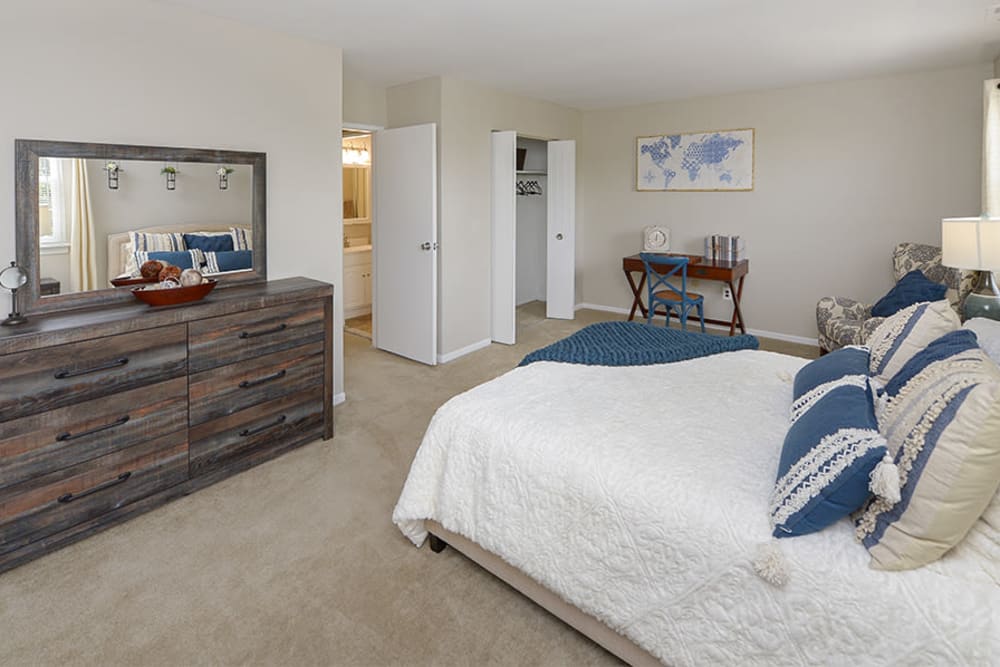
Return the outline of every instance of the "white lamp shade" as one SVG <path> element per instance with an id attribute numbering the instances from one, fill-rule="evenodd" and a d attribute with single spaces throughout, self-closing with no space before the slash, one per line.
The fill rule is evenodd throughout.
<path id="1" fill-rule="evenodd" d="M 942 220 L 942 263 L 946 266 L 965 269 L 994 271 L 1000 269 L 1000 218 L 948 218 Z"/>

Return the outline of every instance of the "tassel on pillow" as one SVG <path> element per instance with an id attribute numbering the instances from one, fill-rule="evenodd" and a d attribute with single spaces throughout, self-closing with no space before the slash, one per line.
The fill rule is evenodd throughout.
<path id="1" fill-rule="evenodd" d="M 869 488 L 873 494 L 893 504 L 898 503 L 901 499 L 899 473 L 898 469 L 888 451 L 871 473 Z"/>
<path id="2" fill-rule="evenodd" d="M 758 544 L 752 564 L 753 569 L 760 578 L 774 586 L 781 587 L 788 583 L 789 579 L 788 565 L 777 539 L 773 537 L 769 542 Z"/>

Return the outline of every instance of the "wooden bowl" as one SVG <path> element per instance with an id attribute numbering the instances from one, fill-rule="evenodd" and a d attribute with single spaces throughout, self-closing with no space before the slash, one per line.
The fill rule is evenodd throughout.
<path id="1" fill-rule="evenodd" d="M 110 283 L 115 287 L 120 287 L 159 282 L 157 278 L 147 278 L 139 277 L 137 278 L 118 278 L 110 280 Z"/>
<path id="2" fill-rule="evenodd" d="M 197 301 L 202 299 L 215 288 L 217 281 L 213 279 L 209 279 L 199 285 L 187 287 L 178 287 L 167 289 L 159 289 L 153 290 L 141 288 L 134 288 L 131 293 L 138 299 L 151 306 L 166 306 L 175 305 Z"/>

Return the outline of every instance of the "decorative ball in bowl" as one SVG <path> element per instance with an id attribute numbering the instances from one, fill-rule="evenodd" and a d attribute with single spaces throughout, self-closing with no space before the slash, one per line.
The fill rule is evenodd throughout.
<path id="1" fill-rule="evenodd" d="M 201 300 L 216 287 L 217 281 L 213 279 L 204 279 L 202 283 L 188 286 L 182 286 L 175 281 L 166 281 L 133 289 L 132 294 L 138 299 L 151 306 L 165 306 L 182 304 Z"/>

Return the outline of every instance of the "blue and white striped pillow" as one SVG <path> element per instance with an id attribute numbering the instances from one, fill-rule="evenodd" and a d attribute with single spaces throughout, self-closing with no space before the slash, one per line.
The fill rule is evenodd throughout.
<path id="1" fill-rule="evenodd" d="M 900 500 L 894 503 L 882 498 L 873 498 L 856 519 L 856 536 L 870 552 L 873 569 L 902 570 L 918 567 L 938 559 L 963 539 L 993 498 L 1000 480 L 1000 369 L 971 339 L 967 330 L 948 333 L 911 358 L 889 383 L 877 418 L 899 472 Z"/>
<path id="2" fill-rule="evenodd" d="M 789 537 L 816 532 L 859 509 L 870 496 L 871 475 L 886 453 L 886 441 L 879 433 L 874 410 L 872 390 L 866 371 L 868 360 L 867 349 L 854 347 L 838 350 L 815 361 L 800 370 L 795 379 L 796 397 L 791 410 L 791 425 L 784 441 L 775 488 L 772 494 L 769 511 L 775 537 Z"/>
<path id="3" fill-rule="evenodd" d="M 884 385 L 913 357 L 933 341 L 944 335 L 961 327 L 961 322 L 947 299 L 938 301 L 918 303 L 903 309 L 885 320 L 872 333 L 867 342 L 871 350 L 870 374 L 879 384 Z"/>
<path id="4" fill-rule="evenodd" d="M 186 249 L 184 239 L 182 233 L 151 233 L 137 232 L 129 231 L 129 240 L 132 245 L 133 252 L 167 251 L 170 252 L 182 251 Z"/>
<path id="5" fill-rule="evenodd" d="M 230 227 L 230 234 L 232 235 L 234 244 L 234 250 L 252 250 L 253 246 L 252 231 L 246 228 L 236 227 Z"/>
<path id="6" fill-rule="evenodd" d="M 156 260 L 185 269 L 192 268 L 199 269 L 205 264 L 205 258 L 203 252 L 197 249 L 192 250 L 170 251 L 141 251 L 134 253 L 137 266 L 141 268 L 146 261 L 152 260 Z"/>
<path id="7" fill-rule="evenodd" d="M 245 250 L 243 251 L 224 251 L 218 252 L 210 251 L 204 253 L 204 271 L 206 275 L 249 270 L 253 268 L 253 260 L 252 251 Z"/>

